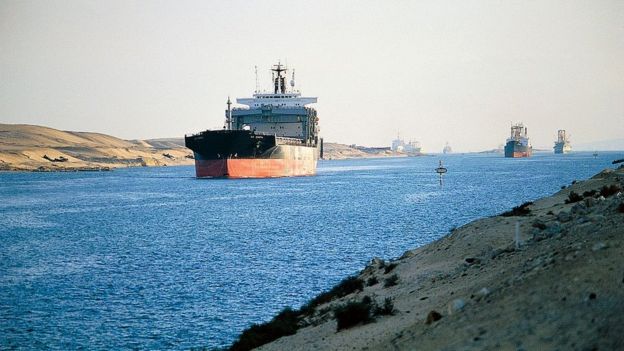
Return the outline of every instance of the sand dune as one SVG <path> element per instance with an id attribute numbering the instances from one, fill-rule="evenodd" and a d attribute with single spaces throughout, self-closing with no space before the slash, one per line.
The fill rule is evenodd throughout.
<path id="1" fill-rule="evenodd" d="M 194 163 L 190 157 L 193 153 L 183 146 L 183 139 L 171 139 L 137 140 L 130 141 L 99 133 L 63 131 L 41 126 L 16 124 L 0 124 L 0 169 L 5 170 L 91 170 L 116 168 L 120 167 L 139 166 L 189 165 Z"/>

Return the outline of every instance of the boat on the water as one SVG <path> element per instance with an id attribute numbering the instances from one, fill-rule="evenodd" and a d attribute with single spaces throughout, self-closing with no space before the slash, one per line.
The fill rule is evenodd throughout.
<path id="1" fill-rule="evenodd" d="M 316 171 L 317 161 L 322 155 L 322 140 L 319 136 L 317 111 L 308 105 L 318 102 L 316 97 L 302 97 L 300 92 L 295 90 L 294 69 L 288 90 L 286 83 L 287 68 L 279 63 L 271 68 L 273 91 L 269 93 L 261 92 L 257 89 L 251 98 L 237 98 L 235 102 L 246 107 L 233 108 L 232 103 L 228 97 L 225 124 L 222 130 L 207 130 L 194 135 L 185 136 L 185 145 L 194 152 L 196 176 L 200 178 L 208 177 L 243 178 L 259 178 L 314 175 Z"/>
<path id="2" fill-rule="evenodd" d="M 564 154 L 570 152 L 572 148 L 565 130 L 558 130 L 558 134 L 557 132 L 558 137 L 553 148 L 555 154 Z"/>
<path id="3" fill-rule="evenodd" d="M 420 156 L 422 153 L 422 148 L 420 142 L 412 140 L 406 142 L 401 138 L 399 134 L 396 139 L 392 141 L 391 151 L 395 152 L 404 153 L 408 155 L 415 156 Z"/>
<path id="4" fill-rule="evenodd" d="M 529 140 L 528 136 L 527 129 L 522 123 L 518 123 L 511 126 L 511 133 L 510 137 L 506 141 L 504 151 L 505 157 L 511 158 L 515 158 L 530 157 L 532 154 L 532 147 Z"/>

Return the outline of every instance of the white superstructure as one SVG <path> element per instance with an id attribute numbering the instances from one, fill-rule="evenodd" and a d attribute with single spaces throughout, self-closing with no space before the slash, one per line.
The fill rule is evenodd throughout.
<path id="1" fill-rule="evenodd" d="M 310 104 L 317 103 L 317 97 L 302 97 L 300 92 L 295 89 L 294 69 L 292 74 L 292 78 L 290 82 L 290 89 L 287 89 L 285 82 L 285 74 L 288 69 L 279 63 L 273 66 L 272 71 L 273 71 L 274 93 L 261 93 L 257 90 L 252 96 L 252 98 L 237 98 L 236 103 L 247 106 L 251 109 L 257 109 L 265 106 L 275 108 L 292 108 L 305 107 Z"/>
<path id="2" fill-rule="evenodd" d="M 251 98 L 237 98 L 236 102 L 246 107 L 230 108 L 229 104 L 226 113 L 226 129 L 249 130 L 254 132 L 288 138 L 294 138 L 302 140 L 307 144 L 312 144 L 316 145 L 319 131 L 317 113 L 315 109 L 309 105 L 317 102 L 317 97 L 302 97 L 299 91 L 295 90 L 294 71 L 290 83 L 290 89 L 286 85 L 286 75 L 287 69 L 279 63 L 272 66 L 272 84 L 274 89 L 272 93 L 260 92 L 257 87 Z"/>
<path id="3" fill-rule="evenodd" d="M 527 127 L 525 127 L 523 123 L 518 123 L 511 126 L 511 130 L 510 137 L 506 141 L 507 143 L 514 142 L 521 146 L 530 148 L 531 146 L 530 141 L 528 137 L 528 132 Z"/>

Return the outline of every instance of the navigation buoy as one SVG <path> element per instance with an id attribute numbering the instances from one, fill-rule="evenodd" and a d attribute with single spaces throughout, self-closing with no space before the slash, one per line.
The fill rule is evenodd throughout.
<path id="1" fill-rule="evenodd" d="M 436 172 L 441 175 L 445 173 L 447 173 L 447 168 L 443 167 L 442 161 L 440 159 L 439 163 L 439 167 L 435 169 Z"/>
<path id="2" fill-rule="evenodd" d="M 441 160 L 439 161 L 439 165 L 435 170 L 435 172 L 439 174 L 439 178 L 440 184 L 441 186 L 443 183 L 443 179 L 442 179 L 444 174 L 447 173 L 447 168 L 444 167 Z"/>

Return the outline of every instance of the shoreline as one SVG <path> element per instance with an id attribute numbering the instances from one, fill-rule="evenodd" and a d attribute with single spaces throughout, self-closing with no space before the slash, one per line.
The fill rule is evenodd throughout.
<path id="1" fill-rule="evenodd" d="M 526 349 L 616 349 L 624 347 L 624 181 L 624 166 L 616 169 L 607 169 L 584 181 L 577 181 L 554 194 L 517 207 L 503 214 L 476 220 L 453 230 L 447 235 L 425 246 L 405 252 L 400 258 L 388 262 L 375 258 L 359 273 L 316 297 L 298 310 L 286 309 L 267 323 L 252 326 L 241 334 L 230 350 L 246 350 L 260 346 L 258 350 L 386 350 L 435 349 L 439 350 Z"/>
<path id="2" fill-rule="evenodd" d="M 60 166 L 63 163 L 52 163 L 60 167 L 51 167 L 47 164 L 36 167 L 38 168 L 28 167 L 12 166 L 4 163 L 0 163 L 0 173 L 4 172 L 8 173 L 17 172 L 41 172 L 45 173 L 52 172 L 93 172 L 112 171 L 119 169 L 142 167 L 158 167 L 193 166 L 192 161 L 174 162 L 169 164 L 163 163 L 156 159 L 151 160 L 151 162 L 135 163 L 115 163 L 115 158 L 110 158 L 108 162 L 102 162 L 96 165 L 71 166 L 67 167 Z M 405 158 L 424 157 L 438 157 L 447 155 L 440 153 L 426 153 L 418 155 L 395 154 L 389 155 L 372 154 L 363 156 L 358 156 L 327 158 L 320 159 L 317 161 L 341 161 L 348 160 L 371 159 Z M 492 154 L 492 153 L 477 152 L 459 153 L 449 154 L 453 156 L 475 155 Z M 592 151 L 576 151 L 571 154 L 589 153 Z M 603 151 L 601 152 L 616 153 L 621 151 Z M 542 152 L 543 155 L 548 152 Z"/>

